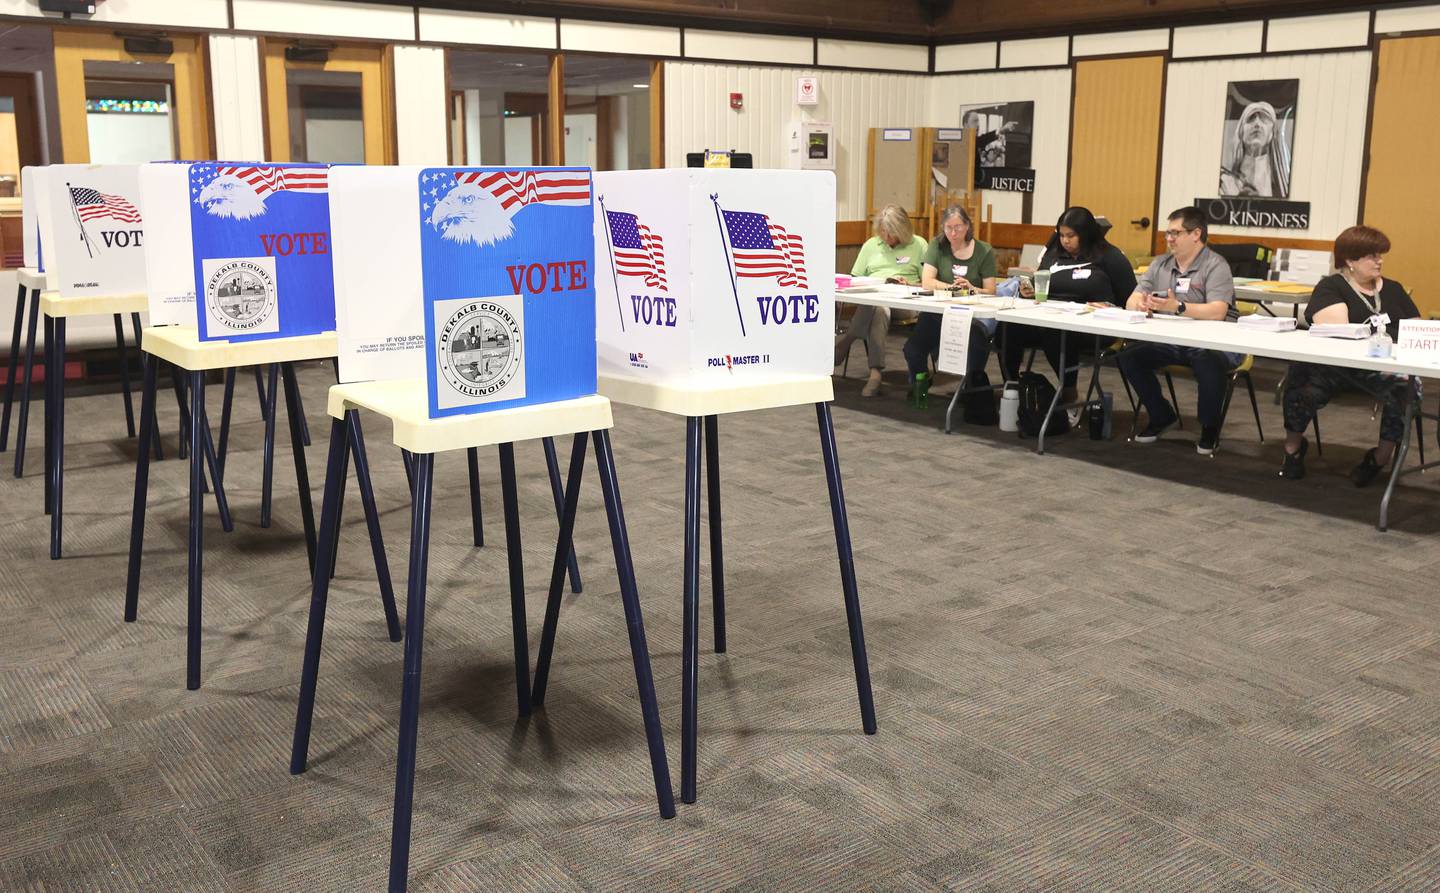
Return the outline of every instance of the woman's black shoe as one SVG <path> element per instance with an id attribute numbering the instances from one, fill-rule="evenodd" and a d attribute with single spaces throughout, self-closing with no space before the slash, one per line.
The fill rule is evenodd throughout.
<path id="1" fill-rule="evenodd" d="M 1282 450 L 1284 454 L 1282 468 L 1279 473 L 1282 477 L 1293 480 L 1302 479 L 1305 475 L 1304 457 L 1308 449 L 1308 440 L 1302 438 L 1298 450 L 1294 453 Z"/>
<path id="2" fill-rule="evenodd" d="M 1350 471 L 1349 477 L 1357 487 L 1365 487 L 1372 483 L 1377 476 L 1382 472 L 1383 468 L 1376 460 L 1376 450 L 1372 448 L 1366 452 L 1360 464 Z"/>

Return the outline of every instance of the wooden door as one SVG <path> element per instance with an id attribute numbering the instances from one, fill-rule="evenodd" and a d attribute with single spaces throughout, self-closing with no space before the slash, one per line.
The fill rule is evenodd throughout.
<path id="1" fill-rule="evenodd" d="M 97 29 L 76 29 L 56 28 L 54 34 L 54 52 L 57 94 L 63 158 L 66 163 L 91 163 L 86 63 L 140 63 L 136 72 L 159 62 L 171 66 L 166 81 L 170 87 L 171 103 L 169 111 L 173 124 L 172 156 L 179 159 L 204 159 L 212 157 L 211 123 L 206 92 L 205 36 L 173 33 L 167 37 L 174 49 L 169 55 L 129 53 L 124 47 L 125 39 L 114 33 Z"/>
<path id="2" fill-rule="evenodd" d="M 1107 217 L 1113 225 L 1107 237 L 1130 257 L 1149 256 L 1156 227 L 1159 154 L 1164 95 L 1165 61 L 1163 54 L 1079 61 L 1075 66 L 1072 114 L 1070 179 L 1067 204 L 1088 207 L 1095 215 Z"/>
<path id="3" fill-rule="evenodd" d="M 1430 212 L 1440 200 L 1440 183 L 1430 166 L 1431 153 L 1440 141 L 1440 92 L 1434 88 L 1440 81 L 1440 35 L 1383 39 L 1379 43 L 1361 220 L 1386 232 L 1393 246 L 1383 271 L 1412 290 L 1417 304 L 1425 317 L 1440 313 L 1440 254 L 1434 250 Z"/>
<path id="4" fill-rule="evenodd" d="M 359 148 L 363 158 L 359 159 L 368 164 L 395 164 L 396 132 L 394 122 L 393 64 L 391 50 L 381 45 L 342 45 L 330 49 L 325 62 L 288 61 L 284 52 L 291 42 L 273 38 L 263 40 L 264 79 L 269 161 L 279 162 L 294 161 L 294 147 L 301 134 L 292 134 L 292 122 L 304 128 L 302 110 L 291 105 L 295 94 L 291 82 L 305 80 L 305 75 L 320 73 L 354 75 L 358 91 L 362 133 Z"/>

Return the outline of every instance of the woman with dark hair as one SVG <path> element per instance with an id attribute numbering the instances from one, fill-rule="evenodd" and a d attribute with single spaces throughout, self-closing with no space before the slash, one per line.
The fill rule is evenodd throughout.
<path id="1" fill-rule="evenodd" d="M 1349 474 L 1356 487 L 1368 486 L 1389 463 L 1404 432 L 1405 415 L 1414 396 L 1415 382 L 1406 376 L 1334 366 L 1292 363 L 1286 376 L 1282 399 L 1286 437 L 1281 477 L 1297 480 L 1305 475 L 1304 457 L 1309 445 L 1303 434 L 1317 412 L 1340 390 L 1361 390 L 1382 402 L 1379 441 Z M 1314 288 L 1304 313 L 1308 323 L 1379 323 L 1378 317 L 1389 316 L 1385 327 L 1391 339 L 1397 339 L 1400 320 L 1420 317 L 1419 309 L 1399 282 L 1382 277 L 1383 255 L 1392 248 L 1389 239 L 1378 229 L 1362 225 L 1349 227 L 1336 238 L 1333 255 L 1337 273 L 1322 278 Z"/>
<path id="2" fill-rule="evenodd" d="M 1049 298 L 1092 303 L 1108 303 L 1123 307 L 1136 284 L 1133 268 L 1124 254 L 1106 240 L 1103 229 L 1091 211 L 1083 207 L 1070 207 L 1060 215 L 1038 268 L 1050 271 Z M 1008 327 L 1002 364 L 1007 380 L 1018 380 L 1021 361 L 1027 348 L 1038 347 L 1044 351 L 1052 367 L 1063 378 L 1061 401 L 1070 402 L 1076 399 L 1077 368 L 1080 337 L 1067 338 L 1065 358 L 1060 357 L 1060 332 L 1052 329 L 1013 325 Z M 1033 297 L 1034 291 L 1030 283 L 1022 282 L 1020 293 L 1024 297 Z"/>

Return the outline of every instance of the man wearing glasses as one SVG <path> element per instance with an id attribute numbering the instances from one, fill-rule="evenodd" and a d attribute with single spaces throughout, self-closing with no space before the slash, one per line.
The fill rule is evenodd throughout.
<path id="1" fill-rule="evenodd" d="M 1228 263 L 1208 247 L 1205 217 L 1197 207 L 1184 207 L 1170 213 L 1165 236 L 1170 251 L 1153 261 L 1126 302 L 1127 309 L 1220 321 L 1233 316 L 1234 286 Z M 1146 342 L 1125 350 L 1118 358 L 1119 366 L 1148 412 L 1148 424 L 1134 437 L 1137 444 L 1155 443 L 1159 435 L 1178 421 L 1177 410 L 1165 399 L 1155 370 L 1172 365 L 1191 366 L 1199 389 L 1197 413 L 1202 432 L 1195 448 L 1201 455 L 1212 455 L 1218 443 L 1219 423 L 1227 374 L 1242 361 L 1242 356 L 1207 349 Z"/>

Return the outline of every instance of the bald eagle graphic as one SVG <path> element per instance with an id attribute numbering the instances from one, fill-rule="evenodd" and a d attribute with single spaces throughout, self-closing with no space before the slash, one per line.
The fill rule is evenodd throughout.
<path id="1" fill-rule="evenodd" d="M 233 175 L 221 174 L 203 188 L 196 200 L 210 215 L 226 218 L 246 220 L 263 215 L 266 211 L 264 198 L 256 192 L 255 188 Z"/>
<path id="2" fill-rule="evenodd" d="M 475 183 L 457 185 L 438 201 L 428 219 L 429 224 L 438 230 L 442 238 L 462 244 L 471 244 L 482 247 L 503 241 L 513 234 L 512 214 L 502 207 L 500 200 L 488 190 Z"/>

